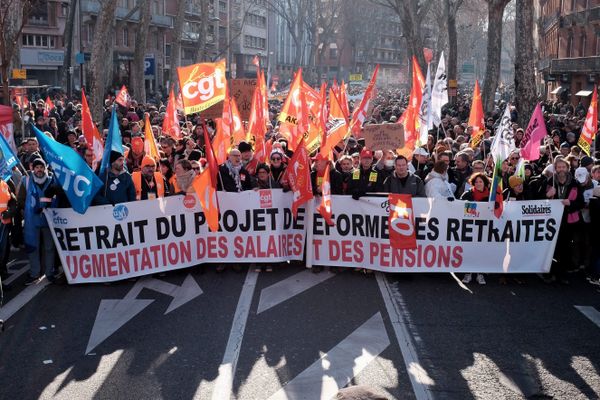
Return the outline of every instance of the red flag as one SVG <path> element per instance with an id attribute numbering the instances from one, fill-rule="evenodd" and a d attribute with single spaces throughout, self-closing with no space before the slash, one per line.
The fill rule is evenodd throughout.
<path id="1" fill-rule="evenodd" d="M 214 152 L 217 164 L 219 165 L 225 162 L 230 149 L 231 140 L 231 136 L 230 131 L 225 122 L 223 118 L 215 118 L 216 128 L 216 134 L 214 137 L 212 145 Z"/>
<path id="2" fill-rule="evenodd" d="M 210 171 L 211 182 L 213 187 L 216 188 L 217 186 L 217 177 L 219 170 L 219 166 L 216 159 L 211 143 L 209 134 L 205 123 L 203 119 L 202 123 L 204 139 L 205 147 L 205 154 L 207 161 L 208 170 Z"/>
<path id="3" fill-rule="evenodd" d="M 477 80 L 476 80 L 468 123 L 473 129 L 471 140 L 471 148 L 476 148 L 479 144 L 483 136 L 485 128 L 484 116 L 482 103 L 482 99 L 479 84 Z"/>
<path id="4" fill-rule="evenodd" d="M 494 201 L 494 214 L 496 218 L 500 218 L 503 212 L 503 196 L 502 187 L 501 185 L 497 185 L 496 190 L 496 195 Z"/>
<path id="5" fill-rule="evenodd" d="M 292 213 L 295 219 L 296 218 L 298 209 L 301 205 L 312 199 L 313 197 L 310 173 L 310 162 L 307 150 L 304 145 L 304 139 L 302 139 L 298 147 L 294 153 L 287 167 L 286 172 L 290 187 L 293 193 Z"/>
<path id="6" fill-rule="evenodd" d="M 178 111 L 183 112 L 184 110 L 183 102 L 182 98 L 182 94 L 180 90 L 179 92 L 176 101 L 176 107 Z"/>
<path id="7" fill-rule="evenodd" d="M 168 135 L 177 140 L 183 138 L 181 131 L 177 110 L 176 102 L 173 90 L 173 87 L 171 89 L 162 128 L 164 134 Z"/>
<path id="8" fill-rule="evenodd" d="M 590 153 L 590 149 L 593 138 L 597 131 L 598 111 L 597 91 L 597 87 L 595 85 L 592 98 L 588 109 L 584 125 L 581 132 L 578 142 L 578 145 L 589 157 Z"/>
<path id="9" fill-rule="evenodd" d="M 346 119 L 348 119 L 350 116 L 348 101 L 347 94 L 347 85 L 346 85 L 343 80 L 339 90 L 339 97 L 338 99 L 343 112 Z"/>
<path id="10" fill-rule="evenodd" d="M 411 195 L 403 194 L 391 194 L 388 196 L 389 208 L 389 215 L 388 220 L 390 244 L 393 248 L 400 249 L 414 249 L 417 247 L 415 226 L 412 199 Z"/>
<path id="11" fill-rule="evenodd" d="M 325 220 L 329 226 L 333 226 L 334 224 L 332 217 L 331 195 L 330 172 L 330 162 L 328 162 L 324 172 L 321 185 L 321 200 L 317 210 Z"/>
<path id="12" fill-rule="evenodd" d="M 538 103 L 531 118 L 522 140 L 521 143 L 521 157 L 525 160 L 533 161 L 539 159 L 540 153 L 539 149 L 541 141 L 547 136 L 547 132 L 540 103 Z"/>
<path id="13" fill-rule="evenodd" d="M 116 97 L 115 102 L 116 102 L 122 106 L 128 108 L 130 104 L 131 100 L 131 98 L 129 94 L 125 85 L 123 85 Z"/>
<path id="14" fill-rule="evenodd" d="M 296 73 L 294 80 L 291 86 L 287 97 L 283 105 L 280 113 L 277 119 L 281 122 L 280 127 L 280 134 L 284 135 L 288 141 L 288 145 L 291 150 L 295 150 L 297 145 L 308 128 L 308 125 L 305 120 L 304 112 L 306 108 L 302 103 L 303 84 L 301 67 Z"/>
<path id="15" fill-rule="evenodd" d="M 48 95 L 45 101 L 44 109 L 43 113 L 44 117 L 48 117 L 51 110 L 55 108 L 55 106 L 54 104 L 49 97 Z"/>
<path id="16" fill-rule="evenodd" d="M 337 98 L 331 88 L 329 94 L 330 98 L 329 117 L 327 123 L 327 135 L 325 143 L 322 143 L 320 151 L 321 155 L 328 158 L 331 150 L 341 141 L 345 138 L 348 132 L 347 125 L 348 125 L 347 121 L 344 117 L 343 112 Z"/>
<path id="17" fill-rule="evenodd" d="M 370 101 L 371 101 L 374 95 L 374 88 L 376 81 L 379 68 L 379 64 L 377 64 L 375 68 L 371 79 L 364 94 L 360 104 L 353 112 L 352 119 L 350 125 L 352 133 L 357 137 L 360 137 L 363 124 L 367 117 L 367 112 L 369 108 Z"/>
<path id="18" fill-rule="evenodd" d="M 215 188 L 212 184 L 210 170 L 206 169 L 196 176 L 192 182 L 192 185 L 200 201 L 202 209 L 205 215 L 208 226 L 211 232 L 217 232 L 219 227 L 219 211 Z"/>
<path id="19" fill-rule="evenodd" d="M 88 145 L 93 149 L 94 155 L 94 163 L 99 163 L 102 159 L 104 151 L 104 148 L 101 136 L 96 126 L 93 122 L 90 109 L 85 94 L 85 92 L 82 88 L 82 131 Z"/>
<path id="20" fill-rule="evenodd" d="M 424 82 L 423 76 L 416 58 L 413 55 L 412 66 L 413 70 L 412 79 L 412 85 L 409 100 L 409 105 L 401 117 L 398 122 L 404 126 L 405 146 L 397 152 L 403 155 L 409 159 L 412 159 L 412 154 L 420 134 L 420 127 L 419 112 L 422 100 L 422 93 Z"/>

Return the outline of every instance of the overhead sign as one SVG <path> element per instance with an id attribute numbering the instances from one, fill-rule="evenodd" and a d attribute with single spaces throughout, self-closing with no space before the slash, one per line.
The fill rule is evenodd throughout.
<path id="1" fill-rule="evenodd" d="M 371 150 L 395 150 L 404 147 L 404 129 L 402 124 L 379 124 L 373 125 L 369 124 L 364 126 L 363 135 L 365 142 L 367 148 Z"/>
<path id="2" fill-rule="evenodd" d="M 363 75 L 361 74 L 350 74 L 349 77 L 349 81 L 362 81 L 363 79 Z"/>
<path id="3" fill-rule="evenodd" d="M 13 69 L 12 72 L 12 79 L 27 79 L 27 76 L 26 69 Z"/>

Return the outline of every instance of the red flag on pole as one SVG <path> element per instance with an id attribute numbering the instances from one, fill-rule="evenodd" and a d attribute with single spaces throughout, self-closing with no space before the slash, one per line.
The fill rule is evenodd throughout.
<path id="1" fill-rule="evenodd" d="M 589 156 L 592 141 L 597 131 L 598 111 L 597 91 L 597 87 L 595 85 L 594 89 L 591 102 L 587 112 L 586 118 L 578 142 L 578 146 Z"/>
<path id="2" fill-rule="evenodd" d="M 324 172 L 321 185 L 321 200 L 317 210 L 325 220 L 329 226 L 333 226 L 334 224 L 332 217 L 331 195 L 330 172 L 330 167 L 331 163 L 328 162 Z"/>
<path id="3" fill-rule="evenodd" d="M 177 111 L 177 107 L 173 89 L 172 87 L 171 89 L 165 115 L 163 122 L 162 129 L 164 134 L 168 135 L 177 140 L 183 137 L 179 123 L 179 119 Z"/>
<path id="4" fill-rule="evenodd" d="M 287 167 L 286 172 L 290 187 L 293 193 L 292 213 L 295 219 L 296 218 L 298 209 L 300 206 L 313 198 L 312 187 L 310 173 L 310 162 L 308 154 L 304 144 L 304 139 L 302 139 L 298 147 L 294 153 Z"/>
<path id="5" fill-rule="evenodd" d="M 393 248 L 400 249 L 414 249 L 417 247 L 413 208 L 412 203 L 412 196 L 405 194 L 391 194 L 388 196 L 389 208 L 389 215 L 388 220 L 390 244 Z"/>
<path id="6" fill-rule="evenodd" d="M 123 85 L 116 97 L 115 102 L 124 107 L 128 108 L 130 104 L 131 100 L 131 98 L 125 85 Z"/>

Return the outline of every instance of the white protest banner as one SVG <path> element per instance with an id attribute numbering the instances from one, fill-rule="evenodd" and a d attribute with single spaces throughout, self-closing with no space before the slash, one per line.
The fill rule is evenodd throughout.
<path id="1" fill-rule="evenodd" d="M 404 147 L 404 128 L 402 124 L 370 124 L 364 126 L 364 129 L 362 133 L 365 140 L 366 147 L 370 150 L 395 150 Z"/>
<path id="2" fill-rule="evenodd" d="M 229 263 L 274 262 L 302 259 L 305 240 L 304 209 L 299 209 L 297 219 L 293 220 L 291 210 L 292 194 L 276 190 L 262 190 L 239 193 L 218 192 L 220 211 L 219 232 L 210 232 L 196 195 L 178 196 L 119 204 L 115 206 L 104 206 L 90 207 L 83 216 L 70 209 L 48 209 L 45 213 L 69 283 L 83 283 L 106 282 L 183 268 L 209 262 Z"/>
<path id="3" fill-rule="evenodd" d="M 544 273 L 549 271 L 563 212 L 563 205 L 557 200 L 506 202 L 501 219 L 495 218 L 490 204 L 486 202 L 475 202 L 453 201 L 413 198 L 413 209 L 417 242 L 417 249 L 393 249 L 390 243 L 388 227 L 389 206 L 387 197 L 363 197 L 358 201 L 346 196 L 333 196 L 332 202 L 334 226 L 328 226 L 318 212 L 314 214 L 312 235 L 313 251 L 312 261 L 313 265 L 360 267 L 387 272 L 421 272 Z"/>

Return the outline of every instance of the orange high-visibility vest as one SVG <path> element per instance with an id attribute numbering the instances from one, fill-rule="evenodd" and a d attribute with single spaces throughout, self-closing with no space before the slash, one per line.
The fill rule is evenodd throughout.
<path id="1" fill-rule="evenodd" d="M 141 199 L 142 187 L 142 176 L 140 171 L 132 172 L 132 178 L 134 185 L 136 193 L 136 199 L 139 200 Z M 164 178 L 160 172 L 154 172 L 154 178 L 156 186 L 157 196 L 160 197 L 164 197 L 165 190 L 164 185 Z"/>
<path id="2" fill-rule="evenodd" d="M 8 185 L 5 181 L 0 179 L 0 214 L 8 209 L 8 204 L 11 199 L 11 194 L 10 189 Z M 12 223 L 12 218 L 2 218 L 1 221 L 4 224 L 8 224 Z"/>

